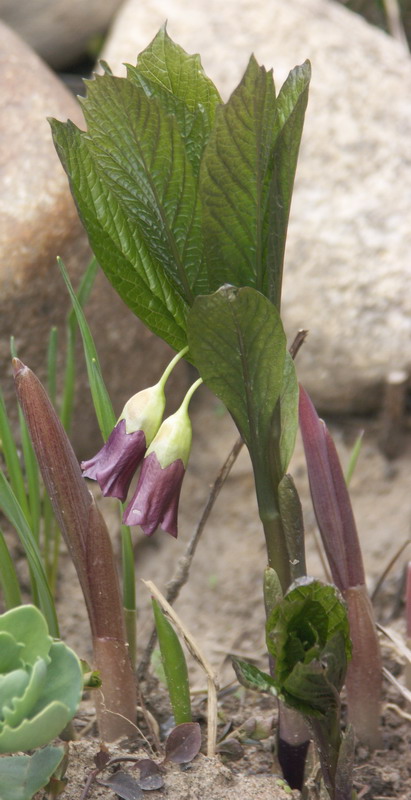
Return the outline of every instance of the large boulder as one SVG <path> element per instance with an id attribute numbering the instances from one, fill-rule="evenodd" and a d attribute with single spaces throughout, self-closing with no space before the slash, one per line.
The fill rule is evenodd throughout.
<path id="1" fill-rule="evenodd" d="M 290 340 L 301 326 L 311 331 L 297 362 L 300 376 L 320 408 L 331 411 L 365 411 L 379 406 L 381 385 L 391 368 L 410 370 L 411 364 L 411 225 L 411 155 L 411 60 L 402 45 L 331 0 L 232 0 L 174 1 L 172 5 L 166 0 L 127 0 L 116 19 L 102 55 L 117 74 L 124 74 L 123 62 L 134 62 L 167 18 L 169 34 L 189 52 L 200 52 L 205 69 L 226 98 L 241 78 L 251 52 L 268 67 L 273 66 L 278 87 L 290 68 L 310 57 L 313 76 L 290 222 L 283 301 L 283 316 Z"/>
<path id="2" fill-rule="evenodd" d="M 0 22 L 0 135 L 2 143 L 0 161 L 0 377 L 9 412 L 16 419 L 16 404 L 11 376 L 10 351 L 10 336 L 14 335 L 18 356 L 44 379 L 48 336 L 52 325 L 58 325 L 61 342 L 64 346 L 64 321 L 70 303 L 56 263 L 57 254 L 62 257 L 76 286 L 90 258 L 90 250 L 70 193 L 67 178 L 56 155 L 46 117 L 70 118 L 81 125 L 82 117 L 78 103 L 34 53 L 12 32 Z M 117 412 L 131 394 L 157 380 L 170 355 L 170 350 L 147 330 L 127 309 L 101 273 L 97 279 L 86 311 L 101 358 L 103 370 Z M 91 406 L 83 357 L 79 347 L 77 388 L 79 399 L 73 434 L 80 455 L 90 455 L 100 439 Z M 173 377 L 170 388 L 172 400 L 181 397 L 186 384 L 185 372 Z"/>
<path id="3" fill-rule="evenodd" d="M 48 63 L 55 68 L 61 68 L 72 64 L 87 51 L 92 39 L 104 33 L 122 0 L 69 0 L 16 0 L 0 0 L 0 19 L 10 27 Z"/>

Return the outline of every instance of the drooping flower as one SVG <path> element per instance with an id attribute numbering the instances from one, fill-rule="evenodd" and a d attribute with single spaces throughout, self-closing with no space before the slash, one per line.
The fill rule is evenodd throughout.
<path id="1" fill-rule="evenodd" d="M 127 402 L 117 423 L 101 450 L 90 460 L 82 462 L 83 476 L 98 481 L 104 496 L 110 496 L 118 498 L 122 501 L 126 499 L 131 481 L 137 469 L 144 457 L 146 450 L 160 427 L 165 405 L 165 398 L 164 391 L 161 381 L 159 383 L 136 394 Z"/>
<path id="2" fill-rule="evenodd" d="M 188 404 L 194 391 L 202 382 L 200 378 L 191 387 L 178 411 L 164 421 L 148 449 L 144 459 L 135 493 L 123 516 L 123 522 L 127 525 L 139 525 L 145 534 L 150 536 L 160 527 L 171 535 L 177 537 L 178 530 L 177 526 L 178 506 L 182 484 L 191 449 L 192 435 L 191 422 L 188 413 Z"/>
<path id="3" fill-rule="evenodd" d="M 187 346 L 175 356 L 165 370 L 159 382 L 153 386 L 137 393 L 126 403 L 117 423 L 106 442 L 100 450 L 92 459 L 82 462 L 83 476 L 98 481 L 104 496 L 113 496 L 124 502 L 127 496 L 131 481 L 138 467 L 143 460 L 146 451 L 159 429 L 163 416 L 165 405 L 164 387 L 171 372 L 177 363 L 187 351 Z"/>

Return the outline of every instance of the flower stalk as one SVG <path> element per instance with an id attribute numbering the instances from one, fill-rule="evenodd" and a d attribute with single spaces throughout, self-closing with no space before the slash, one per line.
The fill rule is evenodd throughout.
<path id="1" fill-rule="evenodd" d="M 102 688 L 97 710 L 100 737 L 110 742 L 120 736 L 129 735 L 134 729 L 136 698 L 136 684 L 131 665 L 126 637 L 119 583 L 110 539 L 106 525 L 84 481 L 76 457 L 62 425 L 42 385 L 32 371 L 15 357 L 13 364 L 16 392 L 23 411 L 44 482 L 56 516 L 78 575 L 90 622 L 95 666 L 100 672 Z"/>

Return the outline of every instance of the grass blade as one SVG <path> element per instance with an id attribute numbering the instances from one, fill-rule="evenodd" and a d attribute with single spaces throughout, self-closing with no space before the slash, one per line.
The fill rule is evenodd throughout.
<path id="1" fill-rule="evenodd" d="M 48 624 L 50 635 L 59 639 L 59 631 L 55 607 L 41 559 L 37 543 L 23 511 L 10 485 L 0 470 L 0 505 L 5 515 L 16 530 L 23 545 L 29 565 L 35 580 L 39 598 L 39 604 Z"/>
<path id="2" fill-rule="evenodd" d="M 74 401 L 75 383 L 75 347 L 78 327 L 76 314 L 72 306 L 67 318 L 67 328 L 66 361 L 60 418 L 65 429 L 69 434 L 71 427 Z M 77 299 L 82 309 L 90 295 L 99 266 L 95 257 L 93 257 L 88 266 L 86 271 L 83 276 L 77 294 Z"/>
<path id="3" fill-rule="evenodd" d="M 9 422 L 2 392 L 0 391 L 0 437 L 1 447 L 4 457 L 11 486 L 26 518 L 29 519 L 29 510 L 26 493 L 26 489 L 22 470 L 20 464 L 17 450 Z"/>
<path id="4" fill-rule="evenodd" d="M 19 584 L 12 558 L 11 557 L 2 531 L 0 529 L 0 582 L 3 592 L 5 608 L 8 610 L 21 604 L 21 596 Z"/>
<path id="5" fill-rule="evenodd" d="M 89 382 L 98 423 L 104 440 L 107 439 L 115 423 L 115 418 L 112 406 L 102 375 L 97 352 L 92 335 L 85 317 L 80 303 L 73 288 L 63 262 L 58 257 L 58 264 L 67 288 L 69 292 L 83 341 L 84 350 L 86 361 Z"/>
<path id="6" fill-rule="evenodd" d="M 54 406 L 56 405 L 57 387 L 57 363 L 58 341 L 58 329 L 54 326 L 50 329 L 47 356 L 47 378 L 48 392 L 51 400 Z"/>

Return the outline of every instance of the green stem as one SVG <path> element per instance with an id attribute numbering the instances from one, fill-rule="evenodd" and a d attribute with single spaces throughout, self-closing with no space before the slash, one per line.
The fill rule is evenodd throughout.
<path id="1" fill-rule="evenodd" d="M 137 638 L 136 623 L 137 614 L 136 607 L 135 578 L 135 571 L 134 554 L 130 530 L 127 526 L 121 525 L 122 566 L 123 586 L 123 606 L 126 629 L 127 641 L 128 641 L 130 658 L 133 668 L 135 668 L 136 662 L 136 642 Z"/>
<path id="2" fill-rule="evenodd" d="M 177 353 L 175 357 L 171 360 L 158 383 L 160 387 L 164 388 L 165 385 L 172 371 L 176 365 L 184 356 L 189 350 L 188 346 L 187 346 Z"/>
<path id="3" fill-rule="evenodd" d="M 187 411 L 189 404 L 194 393 L 197 389 L 203 382 L 203 378 L 198 378 L 192 385 L 187 392 L 184 398 L 180 407 L 180 411 Z"/>
<path id="4" fill-rule="evenodd" d="M 285 592 L 290 584 L 291 579 L 288 553 L 286 544 L 280 515 L 278 511 L 273 509 L 269 510 L 265 510 L 260 509 L 260 516 L 263 526 L 266 544 L 268 561 L 268 565 L 274 569 L 277 574 L 280 581 L 283 592 Z"/>
<path id="5" fill-rule="evenodd" d="M 255 454 L 251 453 L 252 458 L 257 499 L 260 518 L 263 525 L 269 566 L 276 570 L 284 594 L 291 582 L 290 561 L 286 537 L 281 518 L 279 498 L 279 485 L 283 475 L 281 467 L 280 448 L 281 421 L 279 404 L 278 403 L 273 415 L 270 439 L 268 443 L 257 440 L 255 444 Z"/>
<path id="6" fill-rule="evenodd" d="M 277 459 L 267 459 L 259 458 L 253 460 L 254 475 L 259 515 L 263 526 L 267 551 L 268 565 L 274 569 L 278 576 L 284 594 L 291 581 L 291 577 L 288 551 L 279 508 L 278 489 L 280 479 L 275 464 Z M 277 442 L 273 441 L 271 446 L 276 447 Z"/>

